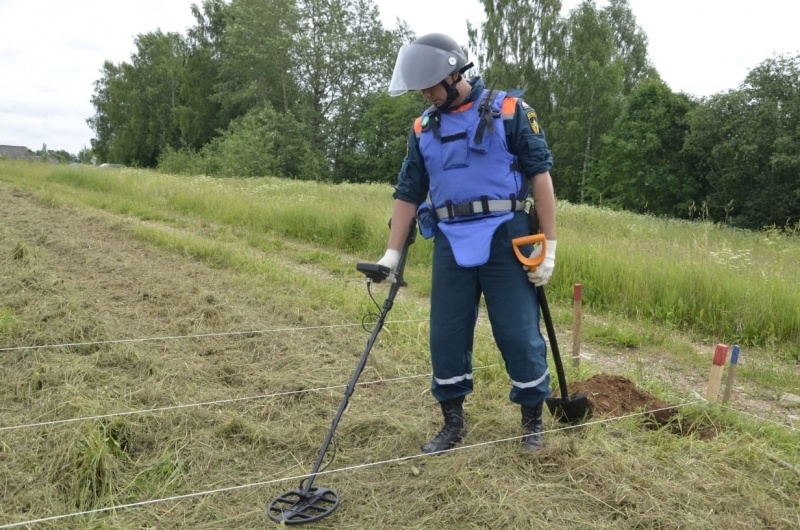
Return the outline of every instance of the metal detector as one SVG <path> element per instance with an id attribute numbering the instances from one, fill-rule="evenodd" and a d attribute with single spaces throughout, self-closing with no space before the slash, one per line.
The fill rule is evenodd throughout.
<path id="1" fill-rule="evenodd" d="M 365 367 L 368 356 L 385 322 L 386 317 L 401 286 L 408 285 L 402 280 L 408 249 L 416 237 L 416 220 L 412 219 L 408 234 L 401 252 L 397 268 L 394 272 L 395 282 L 391 284 L 380 314 L 368 340 L 356 369 L 345 389 L 344 395 L 320 450 L 310 475 L 301 481 L 299 488 L 283 493 L 271 501 L 266 510 L 269 518 L 278 524 L 293 525 L 315 522 L 332 514 L 338 507 L 340 503 L 339 495 L 333 490 L 312 485 L 319 471 L 324 457 L 327 452 L 339 422 L 355 389 L 359 377 Z M 370 282 L 379 283 L 388 279 L 392 271 L 387 267 L 371 263 L 357 263 L 356 269 L 366 275 Z"/>

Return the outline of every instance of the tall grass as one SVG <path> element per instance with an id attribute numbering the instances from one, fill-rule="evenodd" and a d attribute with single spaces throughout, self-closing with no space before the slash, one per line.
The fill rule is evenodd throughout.
<path id="1" fill-rule="evenodd" d="M 557 281 L 567 279 L 585 284 L 585 300 L 594 307 L 671 324 L 677 327 L 695 330 L 721 339 L 767 347 L 779 341 L 797 342 L 800 337 L 800 292 L 794 279 L 800 271 L 800 240 L 773 232 L 762 233 L 737 230 L 705 222 L 689 222 L 650 217 L 583 206 L 560 203 L 559 268 Z"/>
<path id="2" fill-rule="evenodd" d="M 761 232 L 740 231 L 706 222 L 684 222 L 561 202 L 558 206 L 560 240 L 557 273 L 549 287 L 555 299 L 568 300 L 573 283 L 583 283 L 586 303 L 590 308 L 659 322 L 721 341 L 768 347 L 782 342 L 785 355 L 800 357 L 800 295 L 796 280 L 800 275 L 800 240 L 773 231 Z M 392 188 L 384 184 L 329 184 L 273 178 L 231 179 L 166 175 L 142 170 L 113 170 L 89 167 L 63 167 L 4 162 L 0 166 L 0 178 L 24 187 L 44 189 L 52 200 L 72 202 L 147 219 L 177 222 L 184 218 L 236 231 L 254 245 L 268 234 L 376 259 L 385 249 Z M 409 257 L 409 266 L 427 274 L 432 245 L 420 239 Z"/>

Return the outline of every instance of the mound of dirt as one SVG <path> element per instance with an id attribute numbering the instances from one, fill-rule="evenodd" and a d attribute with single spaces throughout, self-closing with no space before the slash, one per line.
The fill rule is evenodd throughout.
<path id="1" fill-rule="evenodd" d="M 586 380 L 572 383 L 568 389 L 573 395 L 583 393 L 587 396 L 591 409 L 593 417 L 605 417 L 618 416 L 633 413 L 647 411 L 646 417 L 660 425 L 666 424 L 677 412 L 677 408 L 640 389 L 630 380 L 620 376 L 605 374 L 597 374 Z"/>

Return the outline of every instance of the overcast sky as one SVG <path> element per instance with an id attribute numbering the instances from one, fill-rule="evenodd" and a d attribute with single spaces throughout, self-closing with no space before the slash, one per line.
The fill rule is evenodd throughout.
<path id="1" fill-rule="evenodd" d="M 157 30 L 183 33 L 195 23 L 189 6 L 202 0 L 0 0 L 0 144 L 25 146 L 36 151 L 46 144 L 51 149 L 63 149 L 75 154 L 90 143 L 93 133 L 85 122 L 95 112 L 90 100 L 104 60 L 127 63 L 135 49 L 133 41 L 136 35 Z M 698 96 L 706 96 L 736 88 L 752 68 L 775 54 L 800 54 L 800 32 L 796 29 L 800 14 L 800 3 L 796 0 L 668 0 L 628 0 L 634 15 L 648 37 L 651 61 L 671 88 Z M 393 27 L 397 17 L 404 19 L 418 35 L 438 31 L 450 34 L 460 42 L 466 44 L 466 20 L 478 24 L 485 18 L 479 0 L 377 0 L 385 27 Z M 565 13 L 579 4 L 579 0 L 563 0 Z M 605 6 L 605 0 L 597 0 L 597 6 Z M 457 6 L 459 11 L 453 14 L 451 6 Z"/>

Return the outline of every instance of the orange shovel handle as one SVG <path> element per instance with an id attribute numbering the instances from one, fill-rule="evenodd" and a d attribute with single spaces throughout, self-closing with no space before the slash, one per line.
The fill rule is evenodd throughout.
<path id="1" fill-rule="evenodd" d="M 532 234 L 534 235 L 524 236 L 512 239 L 512 243 L 516 256 L 521 263 L 527 266 L 533 271 L 544 261 L 546 246 L 546 238 L 544 234 Z M 519 249 L 520 246 L 534 244 L 536 243 L 541 243 L 542 247 L 541 251 L 537 257 L 533 258 L 523 256 Z"/>

